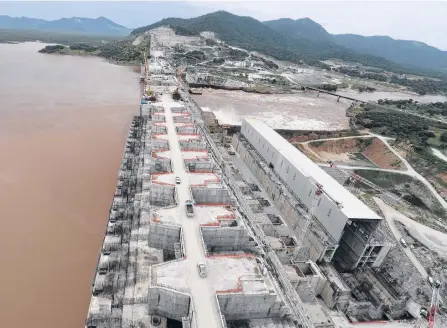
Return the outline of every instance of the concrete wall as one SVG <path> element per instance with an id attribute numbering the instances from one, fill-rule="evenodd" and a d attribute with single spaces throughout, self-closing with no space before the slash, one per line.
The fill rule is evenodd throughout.
<path id="1" fill-rule="evenodd" d="M 324 274 L 327 280 L 320 294 L 326 305 L 330 308 L 337 306 L 340 310 L 345 310 L 351 298 L 351 291 L 350 287 L 346 284 L 336 270 L 332 265 L 328 263 L 323 263 L 320 267 Z"/>
<path id="2" fill-rule="evenodd" d="M 155 125 L 152 125 L 151 132 L 157 134 L 166 134 L 167 132 L 167 130 L 165 126 L 157 125 L 153 124 Z"/>
<path id="3" fill-rule="evenodd" d="M 190 305 L 190 299 L 189 295 L 185 294 L 172 290 L 161 287 L 155 286 L 149 287 L 148 304 L 148 310 L 149 314 L 153 315 L 157 315 L 180 321 L 182 321 L 182 318 L 188 316 Z"/>
<path id="4" fill-rule="evenodd" d="M 283 236 L 287 236 L 289 233 L 289 229 L 287 225 L 283 224 L 279 225 L 267 224 L 262 224 L 261 227 L 264 232 L 267 236 L 272 236 L 276 237 Z"/>
<path id="5" fill-rule="evenodd" d="M 287 313 L 286 307 L 278 300 L 278 296 L 274 294 L 218 294 L 218 299 L 222 314 L 224 315 L 226 320 L 236 320 L 253 319 L 273 317 L 280 317 Z"/>
<path id="6" fill-rule="evenodd" d="M 185 112 L 183 113 L 188 113 L 188 112 L 184 106 L 180 106 L 176 107 L 171 107 L 171 111 L 174 113 L 180 113 Z"/>
<path id="7" fill-rule="evenodd" d="M 388 245 L 386 246 L 382 246 L 382 248 L 378 255 L 377 256 L 372 266 L 373 267 L 380 267 L 382 264 L 389 251 L 390 251 L 393 246 L 388 246 Z"/>
<path id="8" fill-rule="evenodd" d="M 176 127 L 176 130 L 178 134 L 197 134 L 199 133 L 196 127 L 192 125 L 187 125 L 189 126 L 180 126 Z"/>
<path id="9" fill-rule="evenodd" d="M 171 205 L 175 204 L 175 186 L 164 185 L 160 185 L 152 182 L 151 186 L 150 199 L 150 203 L 154 205 L 164 206 Z"/>
<path id="10" fill-rule="evenodd" d="M 254 240 L 249 236 L 247 231 L 244 227 L 240 226 L 241 227 L 201 227 L 202 236 L 208 252 L 242 251 L 246 251 L 253 252 L 256 248 L 256 244 Z"/>
<path id="11" fill-rule="evenodd" d="M 244 144 L 239 139 L 235 134 L 232 142 L 233 146 L 239 154 L 244 163 L 249 167 L 271 199 L 272 199 L 274 204 L 280 211 L 285 222 L 298 237 L 305 223 L 305 218 L 299 211 L 299 206 L 286 196 L 279 185 L 271 177 L 268 173 L 268 168 L 261 167 L 258 161 L 253 157 Z M 303 245 L 309 249 L 310 260 L 317 262 L 322 261 L 328 246 L 322 239 L 322 237 L 311 229 L 309 229 L 303 240 Z M 330 245 L 336 247 L 336 245 Z"/>
<path id="12" fill-rule="evenodd" d="M 192 195 L 196 204 L 231 204 L 232 200 L 230 195 L 227 189 L 221 188 L 214 188 L 192 187 L 191 189 Z"/>
<path id="13" fill-rule="evenodd" d="M 180 146 L 182 150 L 206 150 L 207 148 L 206 142 L 194 140 L 192 141 L 180 141 Z"/>
<path id="14" fill-rule="evenodd" d="M 148 158 L 150 161 L 150 172 L 172 172 L 171 161 L 170 159 L 156 158 L 152 158 L 150 155 Z"/>
<path id="15" fill-rule="evenodd" d="M 309 180 L 303 171 L 298 168 L 285 157 L 282 154 L 280 150 L 276 149 L 267 136 L 263 136 L 255 129 L 250 126 L 244 121 L 240 130 L 244 136 L 259 153 L 267 163 L 271 163 L 274 167 L 274 171 L 281 177 L 283 181 L 287 181 L 288 185 L 295 195 L 305 206 L 310 207 L 317 188 L 314 183 Z M 322 195 L 314 211 L 315 216 L 337 242 L 340 238 L 348 218 L 346 216 L 336 204 L 325 195 Z"/>
<path id="16" fill-rule="evenodd" d="M 155 151 L 161 149 L 169 149 L 169 143 L 167 140 L 159 139 L 152 139 L 151 143 L 151 147 L 153 151 Z"/>
<path id="17" fill-rule="evenodd" d="M 189 116 L 173 116 L 173 119 L 174 123 L 191 123 L 192 121 L 191 117 Z"/>
<path id="18" fill-rule="evenodd" d="M 154 248 L 163 249 L 166 256 L 173 257 L 175 256 L 175 243 L 180 243 L 181 227 L 177 226 L 152 222 L 149 226 L 149 246 Z"/>
<path id="19" fill-rule="evenodd" d="M 190 172 L 213 172 L 215 168 L 215 164 L 213 162 L 209 161 L 184 161 L 186 170 Z"/>
<path id="20" fill-rule="evenodd" d="M 163 115 L 152 115 L 152 121 L 155 122 L 165 122 L 165 116 Z"/>

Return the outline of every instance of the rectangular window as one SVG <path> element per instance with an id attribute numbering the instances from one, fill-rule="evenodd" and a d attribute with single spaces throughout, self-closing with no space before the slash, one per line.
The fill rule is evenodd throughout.
<path id="1" fill-rule="evenodd" d="M 329 217 L 332 211 L 332 209 L 329 209 L 327 216 Z"/>
<path id="2" fill-rule="evenodd" d="M 319 198 L 317 205 L 319 206 L 321 202 L 321 198 Z"/>
<path id="3" fill-rule="evenodd" d="M 294 181 L 296 177 L 296 173 L 295 172 L 293 179 Z"/>
<path id="4" fill-rule="evenodd" d="M 289 167 L 287 167 L 287 170 L 286 172 L 288 175 L 289 171 Z"/>
<path id="5" fill-rule="evenodd" d="M 283 165 L 283 161 L 281 161 L 281 168 Z"/>

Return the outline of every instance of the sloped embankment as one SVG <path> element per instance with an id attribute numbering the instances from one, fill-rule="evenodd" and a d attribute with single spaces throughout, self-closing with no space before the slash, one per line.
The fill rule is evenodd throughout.
<path id="1" fill-rule="evenodd" d="M 318 156 L 327 161 L 334 161 L 340 164 L 364 166 L 368 166 L 372 164 L 378 168 L 389 169 L 402 170 L 406 167 L 399 159 L 380 139 L 373 137 L 369 138 L 355 138 L 337 139 L 331 140 L 310 142 L 308 145 Z"/>

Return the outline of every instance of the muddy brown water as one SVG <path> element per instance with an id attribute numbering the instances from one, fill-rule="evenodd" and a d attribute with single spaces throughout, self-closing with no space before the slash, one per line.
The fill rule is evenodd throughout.
<path id="1" fill-rule="evenodd" d="M 0 44 L 0 211 L 1 230 L 0 247 L 2 251 L 0 277 L 0 327 L 67 328 L 83 328 L 90 298 L 90 287 L 116 183 L 117 175 L 128 129 L 133 115 L 138 115 L 139 77 L 131 68 L 112 65 L 99 59 L 39 54 L 37 50 L 46 45 L 37 43 L 23 43 L 16 45 Z"/>

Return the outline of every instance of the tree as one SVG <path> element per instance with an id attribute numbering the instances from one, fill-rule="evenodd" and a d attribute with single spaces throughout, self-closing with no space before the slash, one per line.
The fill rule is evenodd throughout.
<path id="1" fill-rule="evenodd" d="M 447 143 L 447 132 L 445 132 L 441 134 L 440 137 L 440 141 L 445 142 Z"/>

